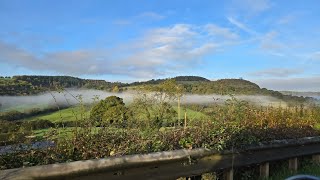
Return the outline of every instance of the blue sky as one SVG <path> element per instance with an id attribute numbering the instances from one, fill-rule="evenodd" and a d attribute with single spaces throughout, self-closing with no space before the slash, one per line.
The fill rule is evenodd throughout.
<path id="1" fill-rule="evenodd" d="M 32 0 L 28 1 L 14 0 L 0 0 L 0 71 L 2 76 L 9 76 L 21 74 L 48 75 L 68 75 L 86 78 L 104 79 L 108 81 L 123 81 L 127 82 L 176 76 L 181 75 L 199 75 L 210 79 L 233 78 L 244 78 L 257 83 L 263 87 L 280 90 L 320 91 L 320 0 L 283 0 L 279 1 L 263 0 L 232 0 L 228 1 L 208 0 L 163 0 L 159 1 L 143 0 L 128 1 L 124 0 L 110 1 L 106 0 L 66 1 Z"/>

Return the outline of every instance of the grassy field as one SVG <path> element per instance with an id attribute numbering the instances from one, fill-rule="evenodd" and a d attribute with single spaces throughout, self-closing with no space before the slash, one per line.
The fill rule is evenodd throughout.
<path id="1" fill-rule="evenodd" d="M 52 122 L 74 121 L 84 118 L 82 117 L 87 118 L 90 116 L 90 111 L 91 107 L 86 107 L 82 110 L 80 106 L 75 106 L 77 107 L 72 107 L 58 111 L 51 113 L 35 116 L 28 118 L 22 120 L 25 120 L 30 121 L 40 119 L 48 120 Z M 199 119 L 209 119 L 209 116 L 206 115 L 201 112 L 193 111 L 195 110 L 181 108 L 181 117 L 183 120 L 185 112 L 187 113 L 187 118 L 192 121 L 192 120 Z M 174 106 L 174 110 L 177 111 L 178 107 Z"/>
<path id="2" fill-rule="evenodd" d="M 201 112 L 196 111 L 186 108 L 186 109 L 182 107 L 180 111 L 181 111 L 181 119 L 184 119 L 185 113 L 186 111 L 187 115 L 187 119 L 191 121 L 196 120 L 203 119 L 207 119 L 211 118 L 207 115 Z M 178 112 L 178 108 L 176 106 L 172 107 L 174 108 L 174 110 Z"/>
<path id="3" fill-rule="evenodd" d="M 32 135 L 37 137 L 38 138 L 43 138 L 56 139 L 60 139 L 64 138 L 65 139 L 69 139 L 75 134 L 76 128 L 77 127 L 65 127 L 63 128 L 52 128 L 46 129 L 34 130 L 32 133 Z M 101 127 L 93 127 L 91 130 L 91 131 L 93 134 L 97 133 L 100 128 Z M 79 130 L 81 129 L 79 126 L 77 130 Z"/>
<path id="4" fill-rule="evenodd" d="M 72 107 L 58 111 L 55 112 L 42 115 L 35 116 L 28 118 L 22 120 L 34 120 L 41 119 L 48 120 L 52 122 L 57 122 L 70 121 L 74 121 L 85 118 L 88 118 L 90 114 L 90 107 L 86 107 L 83 109 L 79 106 L 75 106 L 77 107 Z"/>
<path id="5" fill-rule="evenodd" d="M 58 128 L 56 129 L 52 128 L 46 129 L 34 130 L 33 133 L 34 136 L 42 138 L 45 137 L 49 137 L 53 139 L 58 138 L 66 137 L 70 137 L 73 134 L 75 127 L 66 127 L 64 128 Z M 54 135 L 51 135 L 52 134 Z"/>

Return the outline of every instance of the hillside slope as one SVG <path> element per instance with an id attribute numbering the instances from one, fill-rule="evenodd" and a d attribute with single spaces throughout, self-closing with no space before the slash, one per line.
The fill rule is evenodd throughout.
<path id="1" fill-rule="evenodd" d="M 12 77 L 0 77 L 0 96 L 7 95 L 30 95 L 52 90 L 56 90 L 62 88 L 81 88 L 94 89 L 117 92 L 129 89 L 133 89 L 140 86 L 155 86 L 169 79 L 173 79 L 184 87 L 186 93 L 195 94 L 217 94 L 228 95 L 232 94 L 237 95 L 263 95 L 275 97 L 288 102 L 308 102 L 313 100 L 312 98 L 296 96 L 288 94 L 283 94 L 277 91 L 269 90 L 264 88 L 260 88 L 257 84 L 243 79 L 222 79 L 214 81 L 211 81 L 205 78 L 197 76 L 179 76 L 171 78 L 152 80 L 141 82 L 126 83 L 116 82 L 108 82 L 104 80 L 96 80 L 84 79 L 68 76 L 14 76 Z"/>
<path id="2" fill-rule="evenodd" d="M 114 82 L 108 82 L 104 80 L 99 80 L 83 79 L 75 77 L 67 76 L 44 76 L 26 75 L 21 76 L 5 77 L 0 77 L 0 96 L 7 95 L 29 95 L 36 94 L 50 90 L 56 90 L 62 88 L 83 88 L 103 90 L 111 90 L 115 86 L 124 86 L 124 83 Z"/>

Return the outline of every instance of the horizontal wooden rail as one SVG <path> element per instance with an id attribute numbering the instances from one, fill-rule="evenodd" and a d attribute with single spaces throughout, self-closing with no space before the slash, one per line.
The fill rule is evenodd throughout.
<path id="1" fill-rule="evenodd" d="M 232 169 L 238 167 L 256 164 L 262 164 L 273 161 L 292 158 L 309 155 L 320 154 L 320 137 L 310 137 L 293 140 L 272 141 L 267 144 L 262 144 L 239 151 L 227 151 L 219 152 L 203 148 L 188 150 L 182 150 L 168 151 L 145 154 L 130 155 L 119 157 L 113 157 L 101 159 L 78 161 L 66 163 L 54 164 L 24 168 L 4 170 L 0 171 L 0 179 L 90 179 L 117 179 L 129 179 L 133 178 L 140 179 L 173 179 L 181 177 L 187 177 L 194 176 L 223 169 Z"/>

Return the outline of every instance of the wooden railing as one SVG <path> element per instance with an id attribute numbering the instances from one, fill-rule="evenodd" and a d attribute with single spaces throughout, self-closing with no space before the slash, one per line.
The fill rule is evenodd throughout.
<path id="1" fill-rule="evenodd" d="M 298 167 L 298 157 L 302 156 L 313 155 L 313 160 L 320 163 L 320 137 L 307 137 L 302 139 L 273 141 L 266 144 L 262 144 L 239 151 L 236 150 L 219 152 L 203 148 L 188 150 L 182 150 L 168 151 L 145 154 L 130 155 L 119 157 L 111 157 L 102 159 L 78 161 L 66 163 L 54 164 L 14 169 L 4 170 L 0 171 L 0 179 L 95 179 L 93 180 L 102 179 L 140 179 L 175 179 L 181 177 L 192 177 L 192 179 L 199 179 L 203 173 L 214 172 L 219 170 L 223 170 L 225 179 L 229 180 L 233 179 L 233 169 L 239 167 L 251 165 L 260 165 L 260 175 L 267 178 L 269 174 L 269 162 L 274 161 L 288 159 L 289 168 L 296 171 Z"/>

